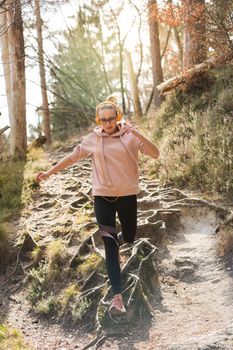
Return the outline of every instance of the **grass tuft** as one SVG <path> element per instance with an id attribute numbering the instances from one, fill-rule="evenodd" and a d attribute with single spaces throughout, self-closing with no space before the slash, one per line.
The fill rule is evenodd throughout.
<path id="1" fill-rule="evenodd" d="M 105 265 L 103 260 L 102 257 L 95 253 L 92 253 L 89 257 L 85 259 L 85 261 L 81 264 L 79 265 L 77 269 L 79 274 L 83 277 L 87 277 L 90 273 L 96 270 L 97 270 L 100 272 L 105 273 Z"/>
<path id="2" fill-rule="evenodd" d="M 54 268 L 62 265 L 62 264 L 67 257 L 67 249 L 65 243 L 60 239 L 56 240 L 55 240 L 48 243 L 45 253 L 45 257 L 49 260 L 48 261 L 49 268 L 53 269 Z"/>
<path id="3" fill-rule="evenodd" d="M 18 330 L 14 329 L 11 328 L 6 325 L 0 324 L 0 349 L 3 350 L 32 350 L 33 348 L 24 340 L 22 335 Z"/>
<path id="4" fill-rule="evenodd" d="M 43 315 L 50 315 L 55 313 L 57 308 L 58 304 L 57 298 L 53 295 L 51 295 L 43 298 L 37 302 L 34 308 L 35 312 L 36 312 Z"/>
<path id="5" fill-rule="evenodd" d="M 71 305 L 71 312 L 72 318 L 74 321 L 81 320 L 84 316 L 90 307 L 92 303 L 91 301 L 86 298 L 84 298 L 78 302 Z"/>

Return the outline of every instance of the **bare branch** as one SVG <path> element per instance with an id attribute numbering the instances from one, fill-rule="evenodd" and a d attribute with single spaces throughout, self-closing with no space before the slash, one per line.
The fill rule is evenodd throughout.
<path id="1" fill-rule="evenodd" d="M 139 75 L 140 77 L 142 67 L 143 59 L 143 48 L 141 34 L 142 20 L 141 16 L 142 14 L 139 10 L 137 6 L 131 1 L 133 0 L 129 0 L 129 3 L 134 7 L 138 14 L 139 18 L 138 36 L 139 38 L 140 55 L 140 62 L 138 72 L 136 75 L 136 78 L 138 84 Z"/>
<path id="2" fill-rule="evenodd" d="M 162 54 L 161 55 L 161 59 L 162 59 L 166 52 L 168 44 L 169 39 L 171 32 L 171 27 L 169 27 L 169 28 L 166 39 Z"/>
<path id="3" fill-rule="evenodd" d="M 121 37 L 121 33 L 118 21 L 117 22 L 117 18 L 109 3 L 109 6 L 115 22 L 116 23 L 118 40 L 119 49 L 119 53 L 120 71 L 120 81 L 121 89 L 122 105 L 123 113 L 125 114 L 126 107 L 125 104 L 124 90 L 123 73 L 123 47 L 126 36 L 122 42 Z"/>
<path id="4" fill-rule="evenodd" d="M 0 130 L 0 134 L 4 133 L 6 130 L 10 128 L 10 126 L 6 126 L 1 129 Z"/>

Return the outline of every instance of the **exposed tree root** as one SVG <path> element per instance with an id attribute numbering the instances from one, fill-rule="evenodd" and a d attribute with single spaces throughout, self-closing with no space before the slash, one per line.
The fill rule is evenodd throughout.
<path id="1" fill-rule="evenodd" d="M 122 260 L 122 278 L 124 303 L 127 309 L 127 318 L 123 320 L 113 320 L 109 317 L 108 310 L 113 296 L 106 273 L 96 267 L 89 270 L 83 275 L 79 274 L 84 264 L 88 264 L 89 258 L 95 254 L 95 259 L 100 261 L 100 264 L 104 263 L 104 246 L 93 215 L 88 223 L 75 224 L 75 216 L 81 209 L 85 213 L 92 205 L 92 200 L 90 196 L 89 164 L 86 160 L 82 165 L 82 182 L 79 187 L 78 196 L 70 203 L 65 202 L 69 210 L 65 212 L 66 218 L 73 228 L 63 240 L 69 249 L 69 257 L 63 262 L 62 269 L 69 271 L 71 282 L 78 284 L 79 292 L 68 305 L 66 309 L 60 317 L 61 321 L 70 320 L 74 322 L 93 323 L 97 336 L 84 350 L 93 346 L 97 347 L 110 336 L 114 336 L 114 332 L 108 333 L 114 329 L 115 333 L 122 331 L 122 323 L 131 323 L 141 317 L 152 317 L 154 301 L 160 302 L 161 298 L 158 274 L 156 265 L 157 261 L 158 249 L 168 233 L 180 225 L 180 216 L 182 207 L 205 206 L 216 212 L 219 217 L 226 222 L 231 222 L 233 215 L 232 210 L 198 198 L 190 198 L 183 192 L 178 189 L 167 186 L 162 187 L 154 181 L 141 178 L 142 190 L 138 197 L 138 225 L 137 240 L 132 244 L 124 244 L 119 248 Z M 26 275 L 34 264 L 25 266 L 25 255 L 36 247 L 41 247 L 43 252 L 46 246 L 45 239 L 50 221 L 59 222 L 59 209 L 63 216 L 64 201 L 77 191 L 77 178 L 73 179 L 74 185 L 70 185 L 72 179 L 69 179 L 66 189 L 67 193 L 62 193 L 56 196 L 56 215 L 50 219 L 51 210 L 45 219 L 40 207 L 30 219 L 30 229 L 28 229 L 28 236 L 24 238 L 17 261 L 17 265 L 22 264 L 23 271 Z M 89 234 L 78 246 L 76 242 L 81 240 L 79 234 L 83 229 L 88 229 Z M 51 192 L 45 206 L 50 210 L 54 204 L 53 192 Z M 73 167 L 73 171 L 79 179 L 80 173 L 80 167 Z M 41 234 L 41 239 L 34 240 L 38 230 Z M 75 279 L 71 279 L 75 272 Z M 83 309 L 79 310 L 82 305 Z"/>

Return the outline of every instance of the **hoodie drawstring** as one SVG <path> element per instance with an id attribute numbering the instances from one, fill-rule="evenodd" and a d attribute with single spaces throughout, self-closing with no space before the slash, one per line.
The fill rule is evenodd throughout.
<path id="1" fill-rule="evenodd" d="M 106 163 L 104 156 L 103 142 L 103 138 L 101 136 L 97 139 L 96 152 L 99 165 L 98 168 L 100 171 L 100 179 L 101 184 L 107 184 L 108 187 L 112 186 L 112 184 L 108 171 Z M 105 181 L 102 180 L 105 179 Z"/>

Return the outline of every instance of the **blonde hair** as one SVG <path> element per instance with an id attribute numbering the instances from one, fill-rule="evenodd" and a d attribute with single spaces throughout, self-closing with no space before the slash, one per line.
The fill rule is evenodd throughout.
<path id="1" fill-rule="evenodd" d="M 114 95 L 113 94 L 109 95 L 106 99 L 106 101 L 108 101 L 112 102 L 117 105 L 117 97 Z"/>
<path id="2" fill-rule="evenodd" d="M 102 110 L 107 109 L 111 109 L 115 110 L 116 114 L 116 120 L 119 121 L 122 119 L 122 113 L 120 109 L 114 102 L 107 100 L 99 104 L 96 108 L 96 121 L 98 125 L 100 121 L 99 115 L 99 111 Z"/>

